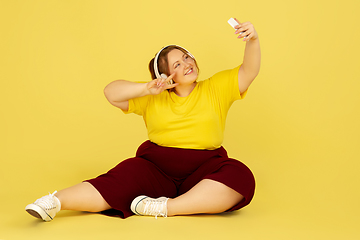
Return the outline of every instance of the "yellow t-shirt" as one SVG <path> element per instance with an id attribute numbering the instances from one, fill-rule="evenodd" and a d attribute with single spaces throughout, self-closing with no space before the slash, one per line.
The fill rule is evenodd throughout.
<path id="1" fill-rule="evenodd" d="M 149 95 L 142 97 L 129 100 L 129 109 L 126 113 L 135 113 L 143 116 L 148 132 L 149 140 L 161 146 L 191 149 L 215 149 L 221 147 L 223 140 L 227 112 L 234 101 L 245 97 L 246 92 L 240 95 L 238 84 L 238 74 L 240 66 L 234 69 L 223 71 L 206 80 L 198 82 L 192 92 L 186 97 L 179 97 L 173 92 L 164 91 L 157 95 Z"/>

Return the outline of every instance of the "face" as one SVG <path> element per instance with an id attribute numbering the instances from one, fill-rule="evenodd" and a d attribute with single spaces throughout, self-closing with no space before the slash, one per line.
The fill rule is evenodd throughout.
<path id="1" fill-rule="evenodd" d="M 170 74 L 175 73 L 174 77 L 173 78 L 174 81 L 180 84 L 190 84 L 194 82 L 195 82 L 198 77 L 198 70 L 193 59 L 185 53 L 177 49 L 175 49 L 168 53 L 168 61 Z"/>

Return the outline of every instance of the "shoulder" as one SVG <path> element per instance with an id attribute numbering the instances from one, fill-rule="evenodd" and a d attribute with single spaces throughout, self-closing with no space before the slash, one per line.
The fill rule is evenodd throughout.
<path id="1" fill-rule="evenodd" d="M 199 82 L 205 82 L 202 84 L 207 85 L 213 85 L 224 84 L 230 82 L 237 82 L 239 70 L 241 65 L 234 68 L 220 71 L 216 73 L 212 76 L 211 77 Z"/>
<path id="2" fill-rule="evenodd" d="M 214 74 L 212 78 L 214 79 L 218 79 L 221 78 L 219 79 L 229 78 L 233 78 L 238 76 L 238 74 L 239 70 L 241 66 L 241 65 L 234 68 L 221 71 L 215 74 Z"/>

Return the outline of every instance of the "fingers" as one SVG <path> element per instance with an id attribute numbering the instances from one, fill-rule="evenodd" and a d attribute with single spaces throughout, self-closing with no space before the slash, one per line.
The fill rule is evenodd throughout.
<path id="1" fill-rule="evenodd" d="M 157 88 L 161 88 L 165 86 L 166 80 L 167 79 L 161 78 L 159 79 L 155 79 L 154 81 L 156 82 L 156 86 Z"/>
<path id="2" fill-rule="evenodd" d="M 157 86 L 160 87 L 165 83 L 165 79 L 163 78 L 158 78 L 160 79 L 155 79 L 156 83 Z"/>
<path id="3" fill-rule="evenodd" d="M 175 72 L 171 74 L 166 80 L 167 83 L 170 84 L 173 82 L 172 80 L 175 75 Z"/>
<path id="4" fill-rule="evenodd" d="M 234 17 L 235 20 L 239 25 L 235 26 L 235 28 L 237 28 L 241 23 L 235 18 Z"/>
<path id="5" fill-rule="evenodd" d="M 235 33 L 235 34 L 239 34 L 239 33 L 251 30 L 252 26 L 253 27 L 251 23 L 250 22 L 246 22 L 241 24 L 240 24 L 235 28 L 237 29 Z"/>
<path id="6" fill-rule="evenodd" d="M 241 32 L 237 38 L 243 38 L 243 41 L 247 40 L 251 38 L 250 35 L 253 33 L 249 30 L 248 30 Z"/>
<path id="7" fill-rule="evenodd" d="M 165 89 L 170 89 L 175 87 L 179 84 L 178 83 L 175 83 L 171 84 L 167 84 L 165 87 Z"/>
<path id="8" fill-rule="evenodd" d="M 246 22 L 242 23 L 238 23 L 240 24 L 234 28 L 236 28 L 235 34 L 239 34 L 237 38 L 243 38 L 243 41 L 248 41 L 254 37 L 255 35 L 255 30 L 253 24 L 250 22 Z"/>
<path id="9" fill-rule="evenodd" d="M 175 87 L 179 84 L 177 83 L 166 83 L 166 82 L 162 80 L 160 84 L 159 81 L 152 87 L 157 90 L 155 90 L 156 94 L 157 94 L 167 89 L 170 89 Z M 156 79 L 153 81 L 157 81 Z"/>
<path id="10" fill-rule="evenodd" d="M 149 86 L 151 88 L 155 88 L 157 89 L 156 92 L 160 92 L 166 89 L 172 88 L 178 85 L 178 84 L 175 83 L 174 85 L 172 82 L 172 78 L 174 77 L 175 73 L 174 73 L 169 76 L 170 77 L 164 78 L 158 78 L 153 80 Z"/>
<path id="11" fill-rule="evenodd" d="M 163 79 L 164 81 L 161 86 L 162 88 L 163 86 L 164 90 L 166 89 L 170 89 L 175 87 L 179 84 L 178 83 L 174 83 L 173 80 L 174 75 L 175 77 L 176 72 L 173 73 L 168 77 L 165 79 Z"/>
<path id="12" fill-rule="evenodd" d="M 254 35 L 255 35 L 254 32 L 251 32 L 250 34 L 245 37 L 244 37 L 243 41 L 248 41 L 252 39 L 253 39 Z"/>
<path id="13" fill-rule="evenodd" d="M 168 77 L 167 78 L 163 78 L 155 79 L 157 82 L 157 86 L 160 87 L 164 86 L 166 82 L 166 84 L 171 84 L 172 82 L 172 78 L 174 77 L 175 73 L 172 74 Z"/>

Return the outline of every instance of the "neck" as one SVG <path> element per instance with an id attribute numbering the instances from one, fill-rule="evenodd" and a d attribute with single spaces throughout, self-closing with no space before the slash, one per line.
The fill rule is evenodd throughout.
<path id="1" fill-rule="evenodd" d="M 188 85 L 179 85 L 175 87 L 175 94 L 179 96 L 180 97 L 187 97 L 192 92 L 195 87 L 197 83 L 198 82 L 193 82 L 192 84 Z"/>

